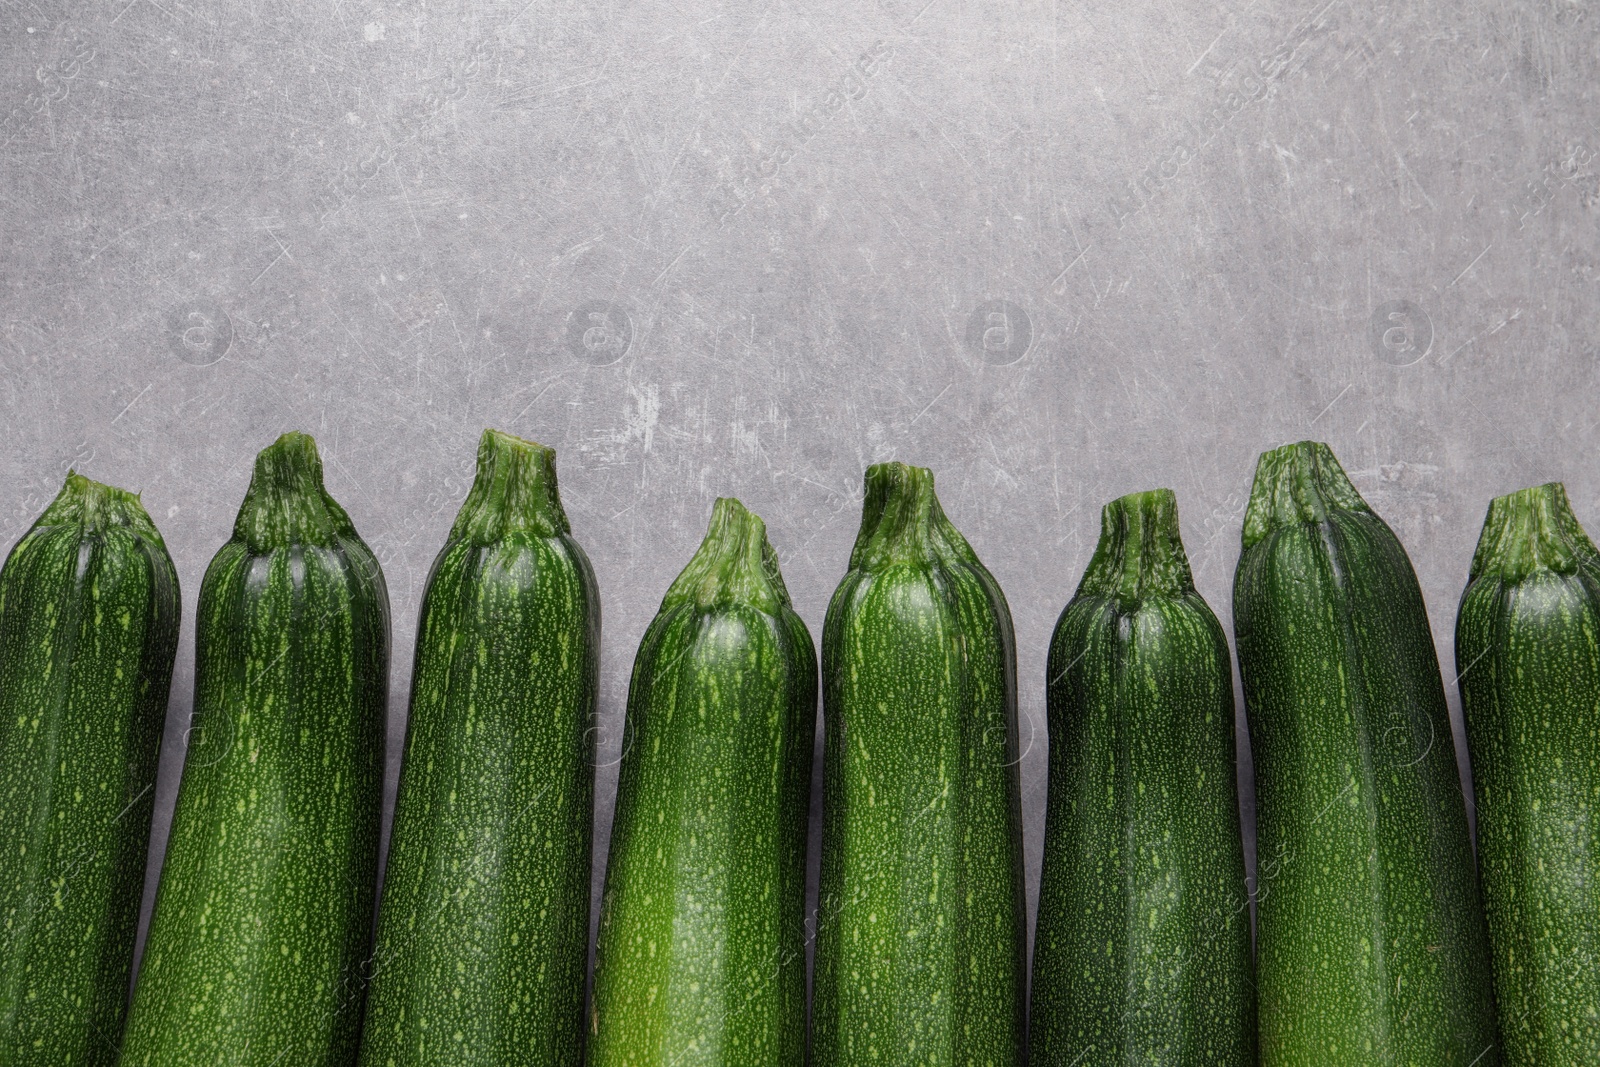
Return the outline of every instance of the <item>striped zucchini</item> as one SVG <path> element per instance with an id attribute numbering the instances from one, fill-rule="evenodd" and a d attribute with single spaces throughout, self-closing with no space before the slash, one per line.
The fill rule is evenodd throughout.
<path id="1" fill-rule="evenodd" d="M 158 752 L 178 636 L 180 604 L 177 576 L 161 537 L 135 495 L 70 473 L 61 492 L 12 550 L 0 574 L 0 907 L 4 936 L 0 944 L 0 1063 L 8 1067 L 108 1065 L 116 1062 L 146 859 Z"/>
<path id="2" fill-rule="evenodd" d="M 1499 1062 L 1486 933 L 1443 687 L 1420 588 L 1400 541 L 1358 494 L 1326 445 L 1306 441 L 1265 453 L 1260 460 L 1247 510 L 1234 592 L 1234 619 L 1255 765 L 1258 831 L 1258 955 L 1260 1058 L 1264 1066 L 1348 1063 L 1426 1067 L 1492 1067 Z"/>
<path id="3" fill-rule="evenodd" d="M 1130 1063 L 1255 1066 L 1256 1038 L 1249 907 L 1236 787 L 1233 690 L 1229 650 L 1221 625 L 1195 588 L 1180 535 L 1174 494 L 1164 489 L 1124 496 L 1104 507 L 1100 541 L 1076 593 L 1057 622 L 1048 657 L 1049 789 L 1033 978 L 1029 1061 L 1039 1067 L 1112 1067 Z"/>
<path id="4" fill-rule="evenodd" d="M 863 517 L 847 574 L 828 608 L 822 646 L 826 736 L 822 866 L 815 968 L 813 1054 L 816 1067 L 947 1065 L 1007 1067 L 1020 1063 L 1024 1046 L 1026 975 L 1014 640 L 1009 610 L 1000 588 L 938 505 L 931 471 L 891 462 L 866 471 Z"/>
<path id="5" fill-rule="evenodd" d="M 194 721 L 153 918 L 125 1035 L 121 1063 L 138 1067 L 336 1067 L 355 1061 L 364 987 L 360 968 L 369 944 L 381 805 L 383 741 L 389 635 L 387 594 L 378 564 L 339 505 L 323 489 L 321 463 L 311 437 L 290 432 L 260 454 L 231 538 L 214 557 L 202 582 L 197 621 Z"/>
<path id="6" fill-rule="evenodd" d="M 590 562 L 572 537 L 559 499 L 553 450 L 490 429 L 479 444 L 476 479 L 429 577 L 422 604 L 405 753 L 384 889 L 360 1063 L 371 1067 L 577 1065 L 581 1061 L 590 900 L 594 719 L 600 637 L 600 601 Z"/>
<path id="7" fill-rule="evenodd" d="M 1491 502 L 1460 607 L 1456 635 L 1461 694 L 1474 771 L 1480 854 L 1501 1029 L 1508 1064 L 1524 1067 L 1600 1064 L 1600 556 L 1571 511 L 1563 486 L 1555 482 L 1498 498 Z"/>
<path id="8" fill-rule="evenodd" d="M 671 586 L 639 649 L 629 695 L 626 739 L 599 932 L 593 1014 L 591 1067 L 801 1067 L 805 1040 L 804 935 L 805 850 L 817 689 L 815 653 L 809 631 L 794 611 L 761 520 L 733 499 L 718 499 L 704 543 Z"/>

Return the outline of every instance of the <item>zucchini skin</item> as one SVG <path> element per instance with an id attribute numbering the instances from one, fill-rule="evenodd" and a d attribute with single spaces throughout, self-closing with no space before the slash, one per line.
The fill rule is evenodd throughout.
<path id="1" fill-rule="evenodd" d="M 825 718 L 824 822 L 813 1007 L 812 1057 L 816 1067 L 1021 1064 L 1025 1041 L 1026 973 L 1014 638 L 1009 611 L 999 586 L 941 511 L 929 470 L 893 463 L 867 469 L 862 523 L 849 567 L 828 608 L 822 645 Z"/>
<path id="2" fill-rule="evenodd" d="M 361 965 L 369 945 L 379 829 L 389 637 L 388 599 L 379 566 L 341 508 L 322 488 L 322 466 L 311 437 L 291 432 L 261 453 L 231 538 L 213 558 L 202 583 L 197 620 L 194 722 L 145 954 L 126 1029 L 120 1063 L 139 1067 L 349 1065 L 356 1057 L 364 987 Z"/>
<path id="3" fill-rule="evenodd" d="M 148 847 L 159 746 L 177 645 L 181 607 L 177 574 L 160 535 L 135 495 L 70 473 L 60 493 L 11 551 L 0 574 L 0 916 L 0 1062 L 10 1067 L 113 1064 L 117 1057 Z"/>
<path id="4" fill-rule="evenodd" d="M 1338 1063 L 1492 1067 L 1500 1062 L 1485 926 L 1445 698 L 1422 594 L 1399 540 L 1357 493 L 1325 444 L 1302 442 L 1263 454 L 1247 510 L 1234 592 L 1234 619 L 1255 765 L 1258 831 L 1257 959 L 1260 1061 L 1265 1066 Z"/>
<path id="5" fill-rule="evenodd" d="M 1497 498 L 1490 505 L 1457 618 L 1456 647 L 1460 689 L 1474 771 L 1479 850 L 1501 1028 L 1507 1063 L 1516 1067 L 1547 1067 L 1600 1063 L 1600 748 L 1600 556 L 1571 511 L 1563 485 L 1552 483 Z"/>
<path id="6" fill-rule="evenodd" d="M 626 738 L 602 909 L 596 960 L 591 1067 L 801 1067 L 805 1048 L 805 853 L 817 691 L 817 662 L 810 634 L 792 607 L 762 522 L 734 499 L 717 500 L 707 537 L 666 596 L 640 647 L 630 688 Z"/>
<path id="7" fill-rule="evenodd" d="M 404 759 L 383 894 L 360 1063 L 374 1067 L 437 1065 L 576 1065 L 581 1062 L 590 901 L 594 722 L 600 640 L 600 600 L 590 561 L 573 538 L 559 498 L 553 450 L 489 429 L 479 444 L 476 480 L 430 573 L 421 610 Z"/>
<path id="8" fill-rule="evenodd" d="M 1175 497 L 1165 489 L 1121 497 L 1104 508 L 1100 542 L 1076 593 L 1059 618 L 1048 654 L 1049 788 L 1032 990 L 1030 1061 L 1038 1067 L 1119 1067 L 1127 1063 L 1253 1067 L 1256 1061 L 1256 1024 L 1249 907 L 1237 792 L 1231 660 L 1223 628 L 1195 588 L 1179 534 Z"/>

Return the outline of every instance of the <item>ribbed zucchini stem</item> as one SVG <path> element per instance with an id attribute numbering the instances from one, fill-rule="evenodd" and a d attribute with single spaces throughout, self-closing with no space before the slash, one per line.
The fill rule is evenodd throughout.
<path id="1" fill-rule="evenodd" d="M 1274 530 L 1285 526 L 1325 521 L 1329 510 L 1370 510 L 1349 479 L 1327 444 L 1303 440 L 1263 453 L 1258 463 L 1243 528 L 1243 547 L 1250 548 Z"/>
<path id="2" fill-rule="evenodd" d="M 670 587 L 663 601 L 662 612 L 688 602 L 703 610 L 735 603 L 747 604 L 774 615 L 791 602 L 780 572 L 777 555 L 767 539 L 764 522 L 734 498 L 720 498 L 715 502 L 708 531 L 698 550 Z"/>
<path id="3" fill-rule="evenodd" d="M 492 429 L 486 429 L 480 439 L 475 480 L 452 528 L 451 538 L 481 545 L 497 541 L 514 532 L 553 538 L 571 530 L 559 498 L 554 449 Z"/>
<path id="4" fill-rule="evenodd" d="M 258 454 L 252 480 L 238 514 L 233 538 L 244 543 L 252 554 L 261 555 L 295 543 L 329 547 L 339 536 L 354 536 L 354 530 L 346 513 L 323 488 L 323 467 L 312 436 L 290 431 Z"/>
<path id="5" fill-rule="evenodd" d="M 932 470 L 893 462 L 870 466 L 865 473 L 863 516 L 850 561 L 851 570 L 878 570 L 895 565 L 925 563 L 935 559 L 972 558 L 971 548 L 946 517 L 936 495 Z"/>
<path id="6" fill-rule="evenodd" d="M 98 536 L 110 528 L 118 526 L 130 528 L 143 537 L 160 543 L 160 535 L 143 507 L 137 494 L 92 480 L 69 470 L 62 490 L 36 521 L 35 526 L 52 526 L 81 525 L 85 537 Z"/>
<path id="7" fill-rule="evenodd" d="M 1563 483 L 1553 482 L 1497 497 L 1491 501 L 1471 566 L 1471 580 L 1487 575 L 1512 584 L 1541 569 L 1563 574 L 1574 573 L 1585 560 L 1591 565 L 1600 564 L 1600 555 L 1572 511 Z"/>
<path id="8" fill-rule="evenodd" d="M 1175 494 L 1166 488 L 1126 495 L 1107 504 L 1102 511 L 1102 530 L 1099 542 L 1077 591 L 1077 596 L 1092 595 L 1131 601 L 1151 595 L 1180 596 L 1195 590 L 1191 569 L 1181 540 Z"/>

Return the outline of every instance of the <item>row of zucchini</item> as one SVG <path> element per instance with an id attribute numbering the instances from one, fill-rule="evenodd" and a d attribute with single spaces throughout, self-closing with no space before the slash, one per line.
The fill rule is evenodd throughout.
<path id="1" fill-rule="evenodd" d="M 231 537 L 208 567 L 199 596 L 193 726 L 141 973 L 125 1012 L 159 741 L 179 630 L 178 580 L 159 534 L 134 495 L 72 475 L 0 573 L 0 1065 L 649 1065 L 906 1065 L 1032 1064 L 1457 1065 L 1600 1063 L 1600 560 L 1555 483 L 1493 501 L 1458 620 L 1457 656 L 1478 800 L 1482 900 L 1441 678 L 1419 586 L 1400 542 L 1357 493 L 1326 446 L 1304 441 L 1262 455 L 1244 523 L 1233 610 L 1255 768 L 1259 871 L 1254 952 L 1235 781 L 1234 698 L 1227 636 L 1193 584 L 1170 490 L 1133 494 L 1106 505 L 1095 555 L 1057 625 L 1048 656 L 1048 810 L 1029 1019 L 1013 629 L 1002 590 L 940 508 L 930 471 L 893 463 L 868 469 L 861 529 L 823 627 L 821 674 L 826 727 L 820 903 L 809 924 L 802 913 L 818 661 L 760 521 L 733 499 L 717 500 L 705 541 L 667 592 L 635 658 L 589 1015 L 584 1016 L 600 602 L 590 563 L 569 533 L 549 449 L 490 430 L 479 445 L 477 477 L 429 577 L 421 608 L 401 783 L 374 941 L 390 621 L 382 571 L 324 484 L 312 438 L 289 433 L 261 453 Z M 815 938 L 814 1003 L 807 1026 L 806 940 Z"/>

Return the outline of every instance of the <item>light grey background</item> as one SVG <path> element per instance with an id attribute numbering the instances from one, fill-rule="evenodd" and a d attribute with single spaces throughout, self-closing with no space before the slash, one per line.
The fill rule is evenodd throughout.
<path id="1" fill-rule="evenodd" d="M 1488 498 L 1541 480 L 1565 479 L 1580 519 L 1600 530 L 1596 392 L 1600 342 L 1600 3 L 1590 0 L 1386 3 L 1261 0 L 976 3 L 971 0 L 637 0 L 381 3 L 6 2 L 0 8 L 0 542 L 14 541 L 72 468 L 143 493 L 184 581 L 185 624 L 161 764 L 151 856 L 163 851 L 191 704 L 193 607 L 205 564 L 227 536 L 256 451 L 288 428 L 318 436 L 329 482 L 386 568 L 395 618 L 388 776 L 392 799 L 418 603 L 429 564 L 470 481 L 476 435 L 492 425 L 556 447 L 566 506 L 603 589 L 605 646 L 595 840 L 597 873 L 605 855 L 627 678 L 635 646 L 667 585 L 699 540 L 714 496 L 735 494 L 767 520 L 800 612 L 817 635 L 858 522 L 862 467 L 892 457 L 935 468 L 944 506 L 1006 588 L 1018 628 L 1029 898 L 1036 892 L 1045 780 L 1043 658 L 1051 628 L 1092 550 L 1102 503 L 1129 490 L 1172 486 L 1200 589 L 1226 623 L 1243 506 L 1258 451 L 1306 436 L 1326 440 L 1413 554 L 1449 680 L 1454 609 Z"/>

